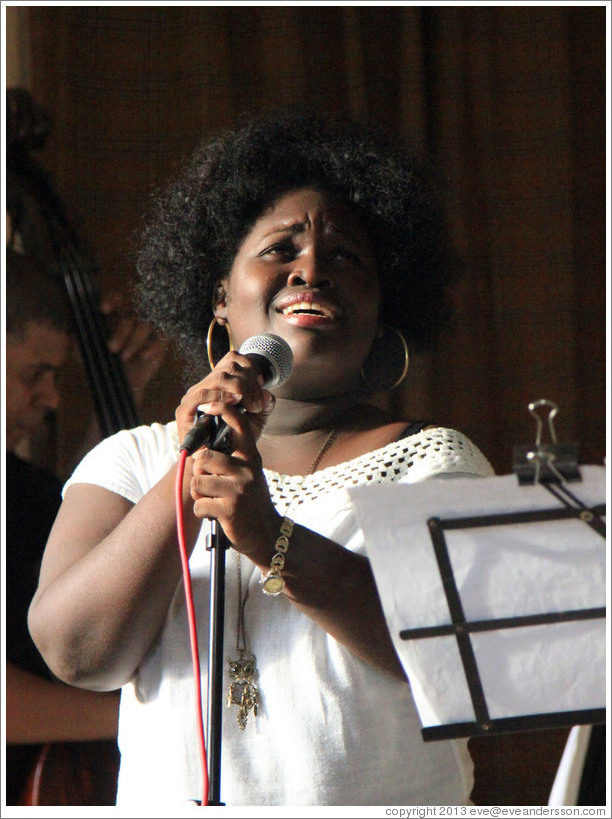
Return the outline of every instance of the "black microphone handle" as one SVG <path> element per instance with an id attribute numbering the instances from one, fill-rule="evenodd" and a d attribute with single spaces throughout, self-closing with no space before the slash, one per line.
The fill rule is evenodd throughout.
<path id="1" fill-rule="evenodd" d="M 289 345 L 281 338 L 272 334 L 264 334 L 246 339 L 239 351 L 253 361 L 263 378 L 263 388 L 282 385 L 290 376 L 293 358 Z M 231 452 L 229 427 L 217 416 L 210 416 L 202 413 L 196 419 L 180 447 L 180 451 L 186 450 L 190 456 L 202 446 L 228 454 Z M 240 404 L 236 408 L 244 411 Z"/>
<path id="2" fill-rule="evenodd" d="M 188 455 L 192 455 L 196 450 L 204 446 L 209 449 L 229 454 L 231 450 L 230 441 L 230 429 L 220 416 L 202 414 L 194 423 L 187 433 L 180 447 L 180 451 L 186 450 Z"/>

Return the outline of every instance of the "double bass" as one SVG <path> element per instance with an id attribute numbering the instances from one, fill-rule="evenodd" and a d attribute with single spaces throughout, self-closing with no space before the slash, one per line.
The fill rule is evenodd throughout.
<path id="1" fill-rule="evenodd" d="M 24 251 L 43 259 L 52 267 L 63 282 L 73 312 L 80 350 L 100 430 L 105 437 L 126 428 L 137 426 L 139 421 L 134 399 L 119 358 L 109 351 L 104 317 L 99 308 L 100 301 L 94 265 L 80 247 L 76 234 L 68 218 L 66 207 L 55 190 L 49 175 L 32 154 L 45 144 L 51 128 L 51 119 L 44 108 L 35 103 L 29 92 L 22 88 L 11 88 L 6 91 L 6 135 L 7 207 L 11 216 L 18 215 L 18 224 L 13 226 L 20 231 Z M 40 748 L 23 789 L 20 804 L 28 806 L 61 805 L 115 805 L 119 760 L 119 751 L 115 740 L 102 741 L 47 743 Z"/>
<path id="2" fill-rule="evenodd" d="M 6 122 L 7 137 L 6 164 L 9 186 L 6 200 L 10 199 L 10 180 L 21 190 L 23 200 L 32 204 L 35 212 L 28 221 L 35 226 L 28 228 L 24 243 L 35 250 L 33 255 L 45 255 L 55 267 L 65 286 L 74 315 L 80 348 L 100 427 L 104 436 L 138 425 L 138 417 L 133 397 L 120 361 L 117 356 L 109 351 L 107 343 L 107 329 L 99 307 L 100 300 L 93 263 L 80 248 L 77 236 L 68 218 L 66 207 L 53 187 L 49 175 L 32 155 L 32 151 L 43 147 L 50 132 L 50 118 L 24 88 L 7 89 Z"/>

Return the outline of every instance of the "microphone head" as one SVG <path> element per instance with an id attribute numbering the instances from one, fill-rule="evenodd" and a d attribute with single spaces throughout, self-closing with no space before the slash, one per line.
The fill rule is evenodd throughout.
<path id="1" fill-rule="evenodd" d="M 263 376 L 265 380 L 263 385 L 267 388 L 279 386 L 285 383 L 290 378 L 293 362 L 293 352 L 285 340 L 275 334 L 262 334 L 248 338 L 241 346 L 239 352 L 250 357 L 259 359 Z"/>

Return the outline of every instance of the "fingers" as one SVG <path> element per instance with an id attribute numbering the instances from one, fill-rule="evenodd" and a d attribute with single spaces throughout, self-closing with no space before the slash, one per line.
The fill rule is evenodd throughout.
<path id="1" fill-rule="evenodd" d="M 100 305 L 100 310 L 107 320 L 111 333 L 107 343 L 110 352 L 118 355 L 124 365 L 128 383 L 135 393 L 140 392 L 159 370 L 165 358 L 167 347 L 166 342 L 160 338 L 150 325 L 140 320 L 131 312 L 125 312 L 123 297 L 117 293 L 111 293 L 106 296 Z"/>
<path id="2" fill-rule="evenodd" d="M 118 292 L 114 291 L 104 295 L 100 304 L 100 310 L 104 315 L 109 316 L 120 312 L 124 303 L 124 297 Z"/>
<path id="3" fill-rule="evenodd" d="M 234 478 L 245 462 L 238 463 L 235 457 L 204 447 L 193 454 L 193 467 L 192 496 L 194 497 L 206 494 L 212 497 L 218 496 L 219 492 L 201 491 L 205 485 L 209 489 L 221 485 L 219 481 L 214 479 Z"/>
<path id="4" fill-rule="evenodd" d="M 123 315 L 116 320 L 112 333 L 108 341 L 108 345 L 111 352 L 118 354 L 124 362 L 128 361 L 153 351 L 152 348 L 159 346 L 160 342 L 151 326 L 138 320 L 134 315 Z"/>
<path id="5" fill-rule="evenodd" d="M 262 391 L 262 396 L 257 405 L 262 405 L 260 412 L 253 412 L 245 411 L 244 407 L 216 402 L 200 405 L 202 410 L 209 415 L 219 415 L 221 419 L 230 430 L 231 453 L 234 458 L 251 464 L 257 467 L 262 463 L 256 443 L 275 404 L 275 398 L 267 391 Z"/>
<path id="6" fill-rule="evenodd" d="M 202 383 L 202 387 L 208 390 L 218 390 L 221 395 L 230 396 L 237 398 L 236 403 L 240 402 L 247 412 L 258 413 L 262 411 L 262 390 L 263 378 L 252 360 L 235 352 L 230 352 L 222 359 L 209 376 Z M 208 395 L 202 394 L 200 403 L 208 404 L 224 398 L 217 399 L 214 394 Z"/>
<path id="7" fill-rule="evenodd" d="M 263 520 L 265 510 L 273 509 L 264 475 L 261 466 L 261 461 L 257 455 L 251 460 L 245 459 L 241 453 L 235 452 L 230 456 L 207 449 L 201 449 L 193 455 L 193 467 L 190 489 L 195 517 L 202 519 L 206 518 L 218 520 L 234 547 L 255 546 L 254 522 Z"/>
<path id="8" fill-rule="evenodd" d="M 192 494 L 194 498 L 202 496 L 216 497 L 223 494 L 234 494 L 239 486 L 252 479 L 254 474 L 261 471 L 261 457 L 257 449 L 248 418 L 248 414 L 232 407 L 226 407 L 222 417 L 231 431 L 233 451 L 230 455 L 203 446 L 193 454 L 193 471 Z"/>
<path id="9" fill-rule="evenodd" d="M 175 413 L 178 427 L 179 438 L 183 438 L 198 416 L 198 412 L 203 412 L 209 415 L 223 415 L 232 406 L 238 405 L 242 396 L 236 393 L 232 393 L 221 389 L 206 388 L 202 387 L 201 383 L 191 388 L 183 397 L 180 404 Z"/>
<path id="10" fill-rule="evenodd" d="M 202 448 L 193 454 L 193 472 L 190 488 L 191 497 L 194 501 L 194 513 L 199 517 L 222 518 L 232 509 L 245 487 L 253 478 L 253 472 L 247 461 L 234 455 L 230 456 L 207 448 Z"/>
<path id="11" fill-rule="evenodd" d="M 203 447 L 193 454 L 190 490 L 195 517 L 202 519 L 206 518 L 218 520 L 231 543 L 247 555 L 251 549 L 256 551 L 271 541 L 270 528 L 275 532 L 278 528 L 277 513 L 272 504 L 260 456 L 256 442 L 268 416 L 274 406 L 274 397 L 266 390 L 261 390 L 262 410 L 258 413 L 250 413 L 231 405 L 223 405 L 222 418 L 230 430 L 232 451 L 230 455 Z M 254 521 L 258 522 L 255 528 L 265 534 L 264 538 L 256 536 Z M 214 401 L 208 408 L 215 409 Z"/>
<path id="12" fill-rule="evenodd" d="M 256 393 L 241 400 L 239 394 L 222 391 L 207 390 L 202 395 L 202 401 L 198 406 L 199 410 L 210 415 L 224 415 L 226 407 L 240 405 L 240 409 L 248 414 L 252 422 L 259 422 L 262 428 L 275 405 L 275 398 L 269 391 L 262 389 Z"/>
<path id="13" fill-rule="evenodd" d="M 197 384 L 191 387 L 183 397 L 176 413 L 180 436 L 184 435 L 195 419 L 198 409 L 210 415 L 220 415 L 232 428 L 238 436 L 250 429 L 250 434 L 258 437 L 274 407 L 275 399 L 269 391 L 262 388 L 263 378 L 250 359 L 235 352 L 226 355 L 209 375 Z M 247 419 L 248 426 L 241 426 L 239 415 L 226 415 L 229 409 L 238 405 Z"/>
<path id="14" fill-rule="evenodd" d="M 121 294 L 114 292 L 105 295 L 101 302 L 99 307 L 100 311 L 105 318 L 109 331 L 108 345 L 111 352 L 119 354 L 125 343 L 126 338 L 129 336 L 134 319 L 132 312 L 124 307 L 124 300 Z"/>

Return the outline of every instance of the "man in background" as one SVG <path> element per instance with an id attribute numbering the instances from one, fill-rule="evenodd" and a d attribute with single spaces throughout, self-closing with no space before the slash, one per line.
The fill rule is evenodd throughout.
<path id="1" fill-rule="evenodd" d="M 117 732 L 119 694 L 86 691 L 66 685 L 53 678 L 30 637 L 27 625 L 28 607 L 37 586 L 40 563 L 48 535 L 61 501 L 61 483 L 56 476 L 20 455 L 42 427 L 48 414 L 58 409 L 62 400 L 56 379 L 68 358 L 72 343 L 72 316 L 63 285 L 32 257 L 6 249 L 6 394 L 5 411 L 6 453 L 6 568 L 6 805 L 19 805 L 28 779 L 37 763 L 44 743 L 115 739 Z M 141 386 L 155 374 L 163 358 L 163 347 L 146 326 L 132 319 L 119 319 L 108 344 L 120 354 L 124 353 L 133 379 Z M 88 437 L 87 447 L 96 442 L 96 432 Z"/>

